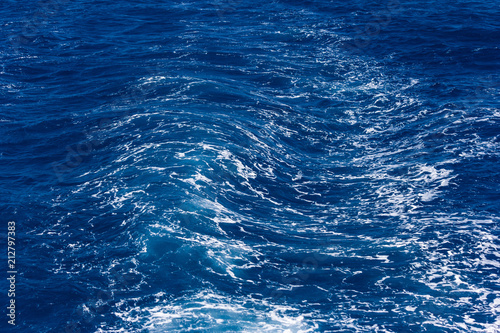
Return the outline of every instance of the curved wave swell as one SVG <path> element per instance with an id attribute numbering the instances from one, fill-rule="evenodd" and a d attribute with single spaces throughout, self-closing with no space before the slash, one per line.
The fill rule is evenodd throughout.
<path id="1" fill-rule="evenodd" d="M 5 220 L 16 220 L 19 239 L 18 328 L 24 332 L 328 332 L 496 332 L 500 329 L 499 250 L 499 158 L 498 49 L 498 11 L 473 1 L 444 2 L 438 7 L 425 2 L 382 2 L 356 1 L 348 4 L 325 1 L 186 1 L 161 2 L 89 1 L 71 2 L 62 0 L 36 10 L 4 7 L 11 15 L 9 38 L 1 55 L 2 147 Z"/>

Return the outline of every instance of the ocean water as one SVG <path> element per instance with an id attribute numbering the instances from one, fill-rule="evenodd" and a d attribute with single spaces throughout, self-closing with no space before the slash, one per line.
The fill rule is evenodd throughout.
<path id="1" fill-rule="evenodd" d="M 500 332 L 500 98 L 500 2 L 471 0 L 409 1 L 174 0 L 170 1 L 46 0 L 31 2 L 4 0 L 0 6 L 0 137 L 1 283 L 1 332 L 286 332 Z M 8 296 L 11 285 L 7 253 L 10 226 L 15 224 L 15 296 Z M 15 327 L 7 306 L 15 300 Z"/>

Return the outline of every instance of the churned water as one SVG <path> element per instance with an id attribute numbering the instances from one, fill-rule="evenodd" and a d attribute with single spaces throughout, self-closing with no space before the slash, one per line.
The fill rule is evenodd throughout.
<path id="1" fill-rule="evenodd" d="M 500 2 L 464 0 L 425 1 L 239 0 L 192 1 L 46 0 L 31 2 L 4 0 L 1 5 L 0 80 L 0 137 L 2 272 L 2 332 L 492 332 L 500 332 L 500 171 L 499 167 L 500 143 Z M 7 256 L 8 222 L 15 223 L 15 283 L 11 284 Z M 15 320 L 8 316 L 10 301 L 15 300 Z M 15 297 L 7 294 L 13 284 Z"/>

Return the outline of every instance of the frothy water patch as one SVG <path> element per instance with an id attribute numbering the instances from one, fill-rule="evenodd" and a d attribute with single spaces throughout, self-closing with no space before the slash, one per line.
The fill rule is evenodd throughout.
<path id="1" fill-rule="evenodd" d="M 304 317 L 309 315 L 300 313 L 298 309 L 291 306 L 281 305 L 275 305 L 266 300 L 252 297 L 243 297 L 239 298 L 229 295 L 222 295 L 210 290 L 206 290 L 202 292 L 193 293 L 170 301 L 166 304 L 160 304 L 149 307 L 132 307 L 123 311 L 114 313 L 131 326 L 146 329 L 150 332 L 188 332 L 195 331 L 240 332 L 256 333 L 261 332 L 272 332 L 301 333 L 314 332 L 318 325 L 305 324 Z M 161 299 L 165 295 L 159 294 L 155 296 Z"/>

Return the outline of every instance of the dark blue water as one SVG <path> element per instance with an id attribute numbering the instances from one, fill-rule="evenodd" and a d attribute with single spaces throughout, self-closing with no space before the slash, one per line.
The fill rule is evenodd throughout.
<path id="1" fill-rule="evenodd" d="M 0 6 L 0 146 L 2 278 L 0 331 L 9 332 L 500 332 L 500 98 L 500 1 L 319 1 L 258 0 L 172 1 L 47 0 L 36 2 L 4 0 Z M 16 277 L 15 298 L 8 296 L 7 238 L 9 221 L 15 222 Z M 7 322 L 10 299 L 16 300 L 15 327 Z"/>

